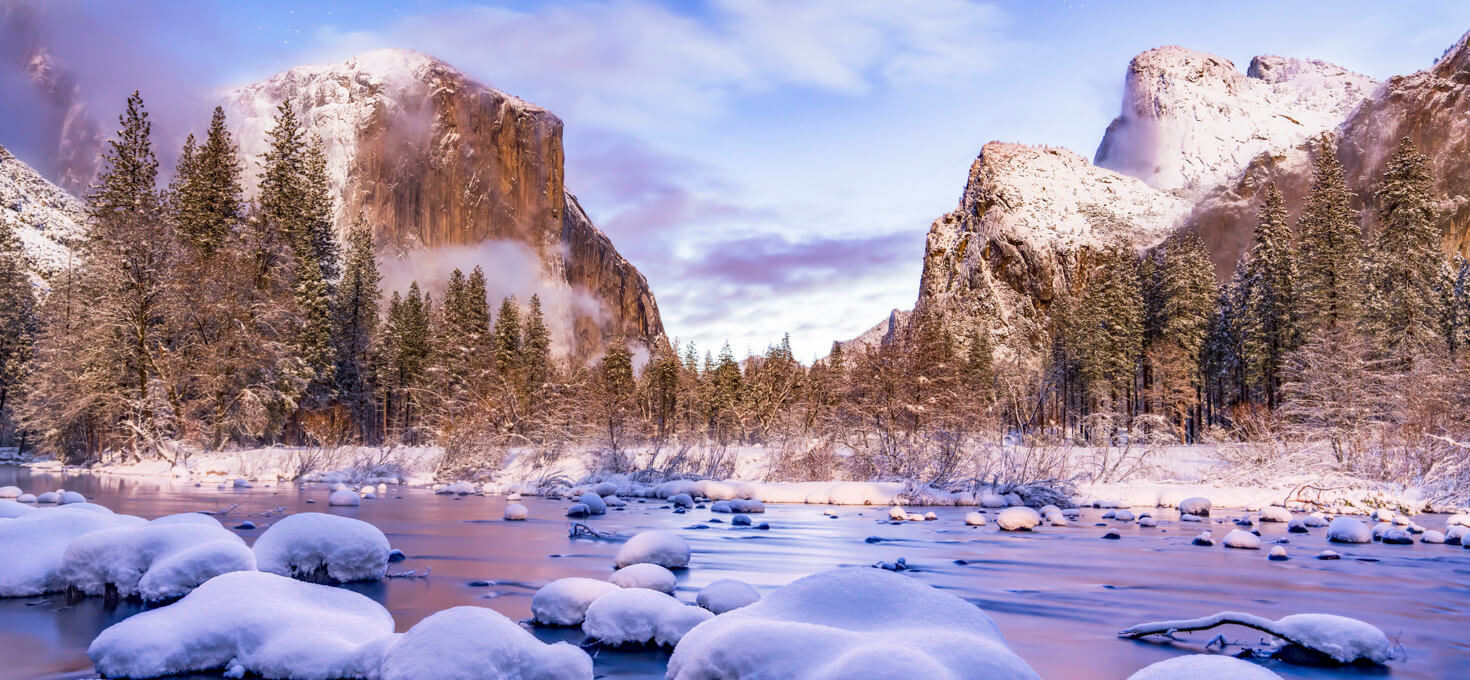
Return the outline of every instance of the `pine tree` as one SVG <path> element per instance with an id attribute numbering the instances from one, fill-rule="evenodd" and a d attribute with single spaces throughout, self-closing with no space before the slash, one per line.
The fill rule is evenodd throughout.
<path id="1" fill-rule="evenodd" d="M 522 349 L 522 371 L 533 406 L 539 400 L 538 396 L 544 389 L 550 379 L 551 369 L 551 341 L 550 332 L 545 323 L 540 300 L 538 295 L 532 294 L 523 332 L 524 343 Z"/>
<path id="2" fill-rule="evenodd" d="M 492 343 L 495 359 L 495 369 L 505 382 L 515 384 L 518 380 L 518 372 L 522 362 L 521 326 L 518 308 L 513 298 L 508 297 L 503 299 L 494 322 Z"/>
<path id="3" fill-rule="evenodd" d="M 119 116 L 120 128 L 115 139 L 110 140 L 102 158 L 103 171 L 87 200 L 89 213 L 95 219 L 101 220 L 122 213 L 130 213 L 148 219 L 156 218 L 160 209 L 156 185 L 158 162 L 151 145 L 151 125 L 140 94 L 136 91 L 127 99 L 125 112 Z"/>
<path id="4" fill-rule="evenodd" d="M 1439 326 L 1445 347 L 1451 355 L 1455 355 L 1470 345 L 1470 260 L 1458 254 L 1451 260 L 1447 260 L 1443 265 L 1437 288 L 1440 314 Z"/>
<path id="5" fill-rule="evenodd" d="M 1081 377 L 1097 403 L 1106 410 L 1122 413 L 1129 411 L 1129 397 L 1143 347 L 1144 307 L 1136 257 L 1127 247 L 1117 246 L 1104 253 L 1099 266 L 1093 273 L 1096 283 L 1085 288 L 1079 308 L 1080 326 L 1075 343 L 1079 353 Z"/>
<path id="6" fill-rule="evenodd" d="M 1297 299 L 1297 273 L 1296 256 L 1282 196 L 1273 183 L 1268 186 L 1264 202 L 1258 214 L 1252 247 L 1243 263 L 1245 278 L 1249 279 L 1248 295 L 1245 300 L 1243 350 L 1249 378 L 1272 410 L 1279 404 L 1282 372 L 1286 357 L 1300 342 L 1296 323 Z"/>
<path id="7" fill-rule="evenodd" d="M 370 441 L 376 441 L 375 395 L 377 378 L 373 363 L 374 344 L 379 322 L 381 276 L 377 266 L 371 229 L 358 218 L 349 237 L 344 271 L 336 292 L 333 331 L 336 355 L 335 380 L 338 397 L 352 412 L 359 428 Z"/>
<path id="8" fill-rule="evenodd" d="M 427 390 L 433 369 L 433 304 L 429 296 L 421 294 L 418 284 L 414 281 L 404 297 L 395 291 L 390 301 L 389 310 L 381 341 L 384 351 L 384 368 L 382 372 L 382 386 L 385 393 L 385 412 L 389 415 L 391 428 L 395 428 L 399 441 L 411 444 L 419 441 L 418 428 L 431 401 Z"/>
<path id="9" fill-rule="evenodd" d="M 1375 194 L 1378 209 L 1376 217 L 1378 235 L 1370 275 L 1369 314 L 1365 315 L 1365 325 L 1380 352 L 1406 361 L 1441 337 L 1435 290 L 1442 272 L 1443 257 L 1431 197 L 1431 182 L 1427 158 L 1418 152 L 1409 138 L 1404 137 L 1386 166 L 1381 185 Z"/>
<path id="10" fill-rule="evenodd" d="M 239 222 L 243 213 L 240 182 L 240 166 L 236 149 L 226 125 L 223 109 L 217 106 L 213 112 L 204 145 L 196 148 L 194 135 L 189 135 L 179 161 L 172 193 L 173 213 L 181 239 L 207 256 L 222 245 Z"/>
<path id="11" fill-rule="evenodd" d="M 599 398 L 600 417 L 609 448 L 615 454 L 619 455 L 626 440 L 625 432 L 630 409 L 636 386 L 631 353 L 622 339 L 618 338 L 608 347 L 599 363 L 597 373 L 597 386 Z"/>
<path id="12" fill-rule="evenodd" d="M 16 406 L 24 397 L 23 387 L 30 371 L 34 348 L 35 336 L 39 329 L 37 302 L 27 271 L 24 251 L 9 222 L 0 219 L 0 442 L 10 442 L 16 428 Z"/>
<path id="13" fill-rule="evenodd" d="M 333 222 L 334 200 L 331 193 L 326 166 L 326 159 L 321 138 L 315 136 L 305 150 L 303 184 L 304 200 L 300 239 L 305 243 L 305 248 L 316 261 L 324 279 L 330 285 L 335 282 L 340 274 L 340 254 Z"/>
<path id="14" fill-rule="evenodd" d="M 1364 285 L 1362 235 L 1357 213 L 1351 206 L 1351 194 L 1346 186 L 1342 168 L 1337 158 L 1335 141 L 1325 133 L 1317 144 L 1313 182 L 1297 226 L 1301 241 L 1298 302 L 1303 334 L 1330 333 L 1354 327 L 1358 322 Z"/>

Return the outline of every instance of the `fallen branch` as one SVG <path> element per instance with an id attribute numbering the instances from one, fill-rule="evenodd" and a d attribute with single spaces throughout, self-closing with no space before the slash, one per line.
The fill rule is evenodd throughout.
<path id="1" fill-rule="evenodd" d="M 1210 629 L 1224 625 L 1239 625 L 1266 633 L 1294 646 L 1313 651 L 1337 662 L 1345 664 L 1361 660 L 1382 664 L 1392 657 L 1390 644 L 1385 634 L 1374 626 L 1351 618 L 1325 614 L 1301 614 L 1284 617 L 1276 621 L 1246 613 L 1234 612 L 1222 612 L 1204 618 L 1154 622 L 1137 625 L 1118 632 L 1119 637 L 1138 638 L 1153 635 L 1171 636 L 1177 632 L 1197 631 Z"/>

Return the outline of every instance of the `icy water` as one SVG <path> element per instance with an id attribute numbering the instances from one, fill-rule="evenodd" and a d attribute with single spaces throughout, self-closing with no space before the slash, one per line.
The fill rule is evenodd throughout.
<path id="1" fill-rule="evenodd" d="M 1379 627 L 1400 643 L 1407 657 L 1384 668 L 1319 669 L 1268 662 L 1274 671 L 1287 678 L 1368 678 L 1436 679 L 1470 677 L 1470 550 L 1440 544 L 1329 546 L 1344 556 L 1339 562 L 1311 558 L 1329 545 L 1321 528 L 1308 535 L 1287 535 L 1284 525 L 1264 524 L 1265 542 L 1286 537 L 1292 560 L 1272 563 L 1262 551 L 1194 547 L 1189 540 L 1206 525 L 1178 522 L 1174 511 L 1156 510 L 1157 529 L 1107 521 L 1123 538 L 1103 541 L 1098 510 L 1087 510 L 1073 526 L 1019 534 L 963 526 L 963 508 L 932 508 L 939 520 L 889 525 L 885 508 L 835 507 L 837 520 L 822 515 L 827 506 L 775 506 L 756 518 L 771 529 L 737 528 L 705 508 L 677 515 L 657 502 L 634 502 L 588 523 L 599 531 L 627 535 L 646 529 L 676 529 L 695 551 L 690 568 L 680 573 L 677 597 L 690 602 L 700 587 L 724 577 L 748 581 L 764 592 L 815 571 L 906 558 L 912 577 L 971 601 L 994 617 L 1013 649 L 1047 680 L 1121 680 L 1148 663 L 1199 650 L 1215 633 L 1183 634 L 1186 644 L 1119 640 L 1114 631 L 1144 621 L 1202 616 L 1222 610 L 1241 610 L 1275 618 L 1292 613 L 1325 612 L 1360 618 Z M 527 498 L 532 520 L 520 524 L 500 521 L 504 499 L 491 497 L 444 498 L 420 489 L 395 488 L 357 508 L 328 508 L 325 487 L 228 490 L 107 477 L 32 474 L 22 468 L 0 467 L 0 485 L 15 484 L 34 494 L 65 486 L 117 511 L 147 517 L 192 511 L 223 511 L 227 527 L 249 518 L 259 528 L 240 532 L 250 542 L 284 512 L 332 512 L 372 522 L 409 558 L 390 567 L 390 573 L 428 572 L 430 576 L 348 586 L 385 604 L 402 631 L 437 610 L 460 605 L 488 606 L 516 620 L 529 618 L 530 596 L 544 583 L 567 575 L 606 578 L 617 543 L 569 539 L 565 503 Z M 109 608 L 99 597 L 71 603 L 59 596 L 0 600 L 0 678 L 94 678 L 85 650 L 98 631 L 144 608 L 127 602 Z M 592 649 L 598 678 L 661 678 L 668 653 L 649 649 L 626 651 Z M 538 638 L 580 641 L 580 631 L 537 629 Z M 1238 628 L 1222 630 L 1231 642 L 1256 643 L 1261 634 Z M 1208 524 L 1219 538 L 1231 528 L 1227 511 Z M 1428 528 L 1443 529 L 1444 516 L 1417 517 Z"/>

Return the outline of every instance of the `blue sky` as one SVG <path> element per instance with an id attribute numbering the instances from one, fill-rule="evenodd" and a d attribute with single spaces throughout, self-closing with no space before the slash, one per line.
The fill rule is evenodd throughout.
<path id="1" fill-rule="evenodd" d="M 112 112 L 128 90 L 141 87 L 164 128 L 213 90 L 262 78 L 294 64 L 336 61 L 368 49 L 405 46 L 437 56 L 491 85 L 545 106 L 565 119 L 569 186 L 622 252 L 649 277 L 670 334 L 714 350 L 727 338 L 738 352 L 762 349 L 789 331 L 802 358 L 822 354 L 833 339 L 851 337 L 914 299 L 929 222 L 953 208 L 975 155 L 988 139 L 1060 145 L 1091 156 L 1109 120 L 1117 113 L 1127 60 L 1142 50 L 1173 43 L 1227 57 L 1243 70 L 1254 54 L 1320 58 L 1378 78 L 1423 69 L 1470 27 L 1470 3 L 1295 2 L 973 3 L 962 0 L 803 2 L 614 2 L 47 3 L 46 36 L 59 56 L 75 65 L 101 110 Z"/>

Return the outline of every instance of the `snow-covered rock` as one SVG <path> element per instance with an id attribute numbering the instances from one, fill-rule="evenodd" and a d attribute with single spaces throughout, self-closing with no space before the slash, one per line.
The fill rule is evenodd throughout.
<path id="1" fill-rule="evenodd" d="M 677 535 L 667 531 L 645 531 L 634 536 L 621 546 L 614 557 L 615 566 L 620 568 L 639 563 L 651 563 L 670 569 L 685 568 L 691 559 L 691 550 L 687 542 Z"/>
<path id="2" fill-rule="evenodd" d="M 7 485 L 5 486 L 0 486 L 0 499 L 13 499 L 17 498 L 21 495 L 22 491 L 19 487 L 12 485 Z"/>
<path id="3" fill-rule="evenodd" d="M 730 499 L 729 506 L 732 512 L 750 514 L 759 514 L 765 512 L 765 506 L 761 501 L 748 499 Z"/>
<path id="4" fill-rule="evenodd" d="M 1338 517 L 1329 524 L 1327 532 L 1328 541 L 1342 543 L 1372 543 L 1372 531 L 1362 522 L 1354 518 L 1346 517 Z"/>
<path id="5" fill-rule="evenodd" d="M 608 581 L 622 588 L 645 588 L 665 593 L 672 594 L 677 586 L 677 577 L 669 570 L 656 564 L 646 563 L 637 563 L 618 569 L 609 577 Z"/>
<path id="6" fill-rule="evenodd" d="M 36 495 L 28 493 L 24 493 L 16 498 L 16 501 L 20 503 L 33 505 L 39 503 Z"/>
<path id="7" fill-rule="evenodd" d="M 585 505 L 588 509 L 589 514 L 597 515 L 600 514 L 605 514 L 607 510 L 607 506 L 602 497 L 595 493 L 589 492 L 584 494 L 578 499 L 578 503 Z"/>
<path id="8" fill-rule="evenodd" d="M 1037 526 L 1041 520 L 1040 515 L 1033 509 L 1023 506 L 1005 508 L 997 516 L 996 523 L 1002 531 L 1029 531 Z"/>
<path id="9" fill-rule="evenodd" d="M 1211 502 L 1208 498 L 1197 496 L 1182 499 L 1178 504 L 1177 508 L 1182 515 L 1209 516 L 1212 506 Z"/>
<path id="10" fill-rule="evenodd" d="M 464 679 L 545 680 L 590 680 L 593 676 L 592 658 L 579 648 L 565 642 L 546 645 L 506 616 L 488 608 L 460 606 L 438 612 L 423 619 L 394 641 L 383 653 L 377 672 L 371 676 L 378 680 Z"/>
<path id="11" fill-rule="evenodd" d="M 1445 543 L 1445 534 L 1435 530 L 1429 530 L 1424 533 L 1420 539 L 1421 542 L 1427 544 L 1441 544 Z"/>
<path id="12" fill-rule="evenodd" d="M 1290 511 L 1283 507 L 1274 505 L 1263 507 L 1259 513 L 1259 520 L 1262 522 L 1289 523 L 1292 518 Z"/>
<path id="13" fill-rule="evenodd" d="M 689 494 L 681 493 L 669 497 L 667 501 L 676 508 L 693 508 L 694 504 L 693 498 Z"/>
<path id="14" fill-rule="evenodd" d="M 102 530 L 144 526 L 147 521 L 137 517 L 114 514 L 104 508 L 100 511 L 87 507 L 92 504 L 78 504 L 49 509 L 40 509 L 9 519 L 0 520 L 0 597 L 17 597 L 38 595 L 63 590 L 67 584 L 62 572 L 64 554 L 73 540 L 89 533 Z"/>
<path id="15" fill-rule="evenodd" d="M 980 496 L 979 503 L 981 507 L 989 509 L 997 509 L 1007 507 L 1008 503 L 1005 497 L 998 494 L 990 493 Z"/>
<path id="16" fill-rule="evenodd" d="M 1135 514 L 1129 509 L 1122 509 L 1115 511 L 1113 519 L 1123 522 L 1133 522 L 1136 518 Z"/>
<path id="17" fill-rule="evenodd" d="M 533 617 L 537 623 L 552 626 L 579 626 L 583 622 L 588 606 L 599 597 L 619 589 L 618 585 L 605 581 L 579 577 L 568 577 L 553 581 L 540 588 L 533 596 L 531 606 Z"/>
<path id="18" fill-rule="evenodd" d="M 140 597 L 149 602 L 181 597 L 211 578 L 225 573 L 256 570 L 256 557 L 239 536 L 225 529 L 214 519 L 195 514 L 210 522 L 180 521 L 155 522 L 142 526 L 98 530 L 79 536 L 69 544 L 62 558 L 61 575 L 64 582 L 88 595 L 101 596 L 112 586 L 120 597 Z"/>
<path id="19" fill-rule="evenodd" d="M 439 495 L 456 495 L 461 496 L 474 494 L 478 491 L 477 487 L 472 483 L 465 481 L 458 481 L 442 486 L 435 490 L 435 493 Z"/>
<path id="20" fill-rule="evenodd" d="M 592 513 L 590 507 L 582 503 L 576 503 L 569 507 L 564 516 L 575 518 L 589 517 Z"/>
<path id="21" fill-rule="evenodd" d="M 1038 676 L 1006 646 L 998 628 L 982 610 L 959 598 L 906 576 L 877 569 L 847 568 L 813 574 L 778 589 L 753 604 L 722 614 L 690 630 L 675 648 L 665 676 L 670 680 L 721 678 L 727 680 L 793 680 L 809 678 L 984 678 L 988 680 L 1036 680 Z"/>
<path id="22" fill-rule="evenodd" d="M 504 510 L 503 518 L 508 521 L 523 521 L 527 519 L 529 514 L 528 509 L 525 505 L 517 503 L 511 503 L 506 506 Z"/>
<path id="23" fill-rule="evenodd" d="M 666 646 L 674 646 L 690 629 L 715 615 L 703 608 L 687 605 L 665 593 L 642 588 L 616 589 L 599 597 L 587 608 L 582 628 L 585 633 L 602 644 L 610 646 L 651 643 Z"/>
<path id="24" fill-rule="evenodd" d="M 1377 627 L 1359 620 L 1336 615 L 1308 613 L 1287 616 L 1275 621 L 1242 612 L 1221 612 L 1213 615 L 1196 619 L 1151 622 L 1131 627 L 1120 632 L 1120 636 L 1132 638 L 1170 634 L 1176 631 L 1208 630 L 1223 625 L 1244 625 L 1269 634 L 1282 641 L 1315 651 L 1339 663 L 1345 664 L 1363 661 L 1381 664 L 1392 658 L 1391 647 L 1387 636 Z"/>
<path id="25" fill-rule="evenodd" d="M 1381 537 L 1381 541 L 1385 544 L 1394 545 L 1408 545 L 1414 542 L 1413 537 L 1407 528 L 1396 526 L 1392 526 L 1385 531 Z"/>
<path id="26" fill-rule="evenodd" d="M 60 493 L 53 491 L 49 491 L 38 494 L 36 502 L 39 504 L 58 504 L 60 501 Z"/>
<path id="27" fill-rule="evenodd" d="M 334 506 L 351 507 L 360 505 L 361 499 L 357 493 L 349 489 L 341 489 L 331 493 L 329 497 L 328 506 Z"/>
<path id="28" fill-rule="evenodd" d="M 895 521 L 905 521 L 909 513 L 905 509 L 900 506 L 894 506 L 889 509 L 888 514 L 889 519 Z"/>
<path id="29" fill-rule="evenodd" d="M 321 513 L 300 513 L 283 518 L 272 525 L 257 539 L 253 548 L 260 571 L 312 581 L 343 582 L 380 579 L 386 573 L 390 546 L 382 532 L 371 524 L 351 518 Z"/>
<path id="30" fill-rule="evenodd" d="M 174 604 L 134 615 L 102 631 L 87 650 L 98 671 L 110 677 L 151 678 L 190 672 L 225 671 L 235 678 L 247 672 L 274 678 L 315 678 L 362 677 L 357 661 L 359 645 L 393 633 L 393 619 L 380 604 L 351 590 L 311 584 L 263 572 L 234 572 L 213 578 Z"/>
<path id="31" fill-rule="evenodd" d="M 1280 680 L 1281 676 L 1261 666 L 1232 656 L 1212 654 L 1196 654 L 1172 658 L 1152 664 L 1129 676 L 1128 680 Z"/>
<path id="32" fill-rule="evenodd" d="M 967 526 L 985 526 L 987 522 L 986 516 L 979 512 L 970 512 L 965 515 L 964 521 Z"/>
<path id="33" fill-rule="evenodd" d="M 1271 548 L 1268 555 L 1268 559 L 1275 561 L 1285 561 L 1289 559 L 1289 556 L 1284 546 L 1276 545 Z"/>
<path id="34" fill-rule="evenodd" d="M 749 605 L 759 600 L 761 596 L 753 587 L 746 583 L 735 579 L 720 579 L 702 588 L 697 595 L 696 603 L 717 615 Z"/>
<path id="35" fill-rule="evenodd" d="M 1193 545 L 1206 547 L 1213 546 L 1215 543 L 1211 532 L 1207 530 L 1194 537 L 1191 541 Z"/>
<path id="36" fill-rule="evenodd" d="M 1227 534 L 1221 543 L 1228 548 L 1258 550 L 1261 546 L 1261 541 L 1260 537 L 1252 533 L 1237 529 Z"/>
<path id="37" fill-rule="evenodd" d="M 1301 518 L 1302 524 L 1307 527 L 1312 528 L 1319 528 L 1328 526 L 1329 522 L 1323 514 L 1314 512 Z"/>

